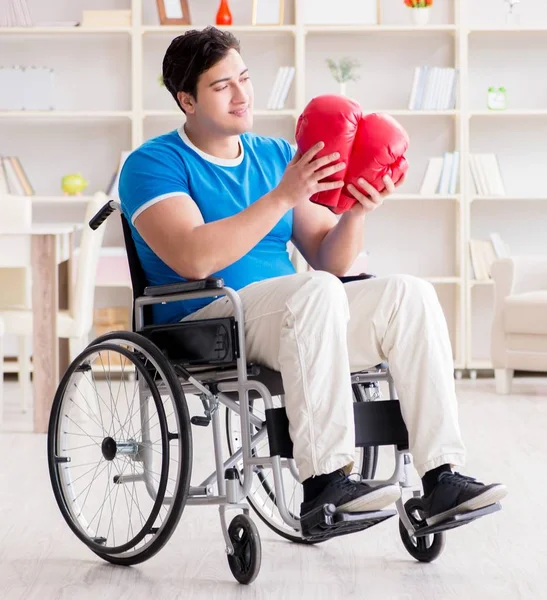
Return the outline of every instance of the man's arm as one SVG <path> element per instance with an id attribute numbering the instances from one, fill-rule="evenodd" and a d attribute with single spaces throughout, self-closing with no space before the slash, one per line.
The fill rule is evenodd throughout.
<path id="1" fill-rule="evenodd" d="M 293 240 L 296 246 L 306 261 L 313 269 L 327 271 L 338 276 L 343 276 L 347 271 L 361 250 L 363 243 L 364 217 L 352 217 L 346 212 L 338 219 L 328 208 L 309 202 L 297 206 L 294 210 L 293 233 Z"/>
<path id="2" fill-rule="evenodd" d="M 204 223 L 201 213 L 195 202 L 187 195 L 167 198 L 145 210 L 135 220 L 135 226 L 143 238 L 157 256 L 181 276 L 188 279 L 203 279 L 233 263 L 250 251 L 275 225 L 289 209 L 288 199 L 270 192 L 236 215 L 209 223 Z"/>
<path id="3" fill-rule="evenodd" d="M 303 155 L 296 154 L 290 162 L 278 186 L 242 211 L 232 216 L 205 224 L 198 206 L 187 193 L 167 197 L 143 210 L 135 219 L 134 224 L 145 241 L 161 260 L 186 279 L 202 279 L 229 266 L 247 253 L 263 238 L 268 234 L 287 211 L 305 202 L 315 193 L 340 187 L 342 182 L 320 182 L 342 168 L 336 165 L 326 166 L 334 160 L 332 155 L 314 160 L 315 154 L 322 148 L 323 144 L 317 144 Z M 132 180 L 129 172 L 126 180 Z"/>
<path id="4" fill-rule="evenodd" d="M 301 204 L 294 209 L 293 238 L 296 246 L 310 266 L 316 270 L 324 270 L 338 276 L 344 276 L 357 257 L 363 246 L 365 215 L 381 205 L 385 197 L 393 193 L 395 187 L 389 177 L 385 178 L 386 190 L 380 193 L 372 186 L 363 180 L 359 181 L 362 191 L 349 184 L 348 190 L 355 198 L 357 202 L 350 210 L 342 214 L 338 220 L 328 208 L 309 202 Z M 403 183 L 402 178 L 396 185 Z"/>

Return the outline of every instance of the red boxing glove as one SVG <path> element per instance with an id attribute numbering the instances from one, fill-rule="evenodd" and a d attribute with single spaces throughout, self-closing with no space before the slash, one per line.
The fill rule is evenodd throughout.
<path id="1" fill-rule="evenodd" d="M 382 178 L 388 174 L 395 185 L 409 169 L 404 154 L 408 150 L 409 140 L 407 133 L 398 122 L 389 115 L 377 113 L 363 115 L 360 106 L 356 101 L 343 96 L 323 95 L 312 99 L 298 119 L 295 137 L 299 150 L 302 154 L 319 141 L 323 141 L 325 145 L 315 158 L 336 152 L 340 154 L 339 162 L 345 162 L 346 168 L 323 180 L 332 181 L 343 180 L 345 184 L 343 188 L 321 192 L 313 195 L 309 200 L 327 207 L 336 214 L 340 214 L 350 209 L 357 201 L 346 188 L 350 182 L 358 189 L 362 190 L 357 181 L 362 177 L 380 192 L 386 188 Z"/>

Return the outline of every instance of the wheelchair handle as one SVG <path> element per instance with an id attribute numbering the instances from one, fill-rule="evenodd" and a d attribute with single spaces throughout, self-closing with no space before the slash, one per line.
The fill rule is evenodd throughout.
<path id="1" fill-rule="evenodd" d="M 92 230 L 98 229 L 104 221 L 108 218 L 110 214 L 116 210 L 120 210 L 121 208 L 120 204 L 114 200 L 110 200 L 93 216 L 89 222 L 89 225 Z"/>

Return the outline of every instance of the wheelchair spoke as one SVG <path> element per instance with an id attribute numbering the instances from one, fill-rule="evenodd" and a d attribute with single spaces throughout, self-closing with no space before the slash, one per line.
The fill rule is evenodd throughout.
<path id="1" fill-rule="evenodd" d="M 114 411 L 116 412 L 116 416 L 121 426 L 121 421 L 117 409 L 117 403 L 112 404 L 112 394 L 110 374 L 110 353 L 107 351 L 108 363 L 109 364 L 108 375 L 105 371 L 102 356 L 103 355 L 99 354 L 101 364 L 105 373 L 109 390 L 110 392 L 111 411 L 114 417 Z M 123 427 L 122 430 L 123 432 Z"/>
<path id="2" fill-rule="evenodd" d="M 132 518 L 133 506 L 135 506 L 137 510 L 140 517 L 141 523 L 141 527 L 143 527 L 146 520 L 140 508 L 138 500 L 138 496 L 136 494 L 135 483 L 135 479 L 132 482 L 132 491 L 127 490 L 127 492 L 131 498 L 131 508 L 129 512 L 129 526 L 132 531 Z M 127 463 L 131 468 L 133 472 L 133 475 L 136 474 L 135 466 L 129 460 Z M 125 494 L 127 486 L 123 485 L 122 486 Z M 123 476 L 123 473 L 119 474 Z"/>
<path id="3" fill-rule="evenodd" d="M 98 467 L 100 466 L 102 461 L 99 461 L 95 470 L 91 483 L 88 487 L 83 489 L 77 496 L 73 498 L 74 504 L 85 491 L 86 495 L 84 501 L 80 510 L 80 515 L 87 501 L 89 494 L 91 490 L 91 485 L 98 477 L 98 476 L 102 474 L 107 467 L 109 463 L 105 463 L 98 474 L 97 471 Z M 69 485 L 73 485 L 72 480 Z"/>
<path id="4" fill-rule="evenodd" d="M 104 400 L 99 392 L 98 387 L 94 373 L 91 370 L 91 375 L 93 386 L 95 390 L 95 394 L 97 402 L 97 405 L 101 414 L 101 422 L 102 420 L 101 401 L 104 406 L 108 411 L 113 418 L 114 414 L 112 410 Z M 109 428 L 107 433 L 111 434 L 111 429 Z M 106 434 L 106 429 L 103 428 L 103 429 Z M 113 423 L 111 421 L 111 426 Z"/>
<path id="5" fill-rule="evenodd" d="M 99 437 L 97 436 L 91 436 L 85 432 L 82 427 L 66 414 L 65 417 L 80 429 L 83 433 L 79 435 L 84 435 L 88 437 L 95 444 L 100 447 L 99 443 L 92 438 L 95 437 Z"/>
<path id="6" fill-rule="evenodd" d="M 63 429 L 63 434 L 69 435 L 72 436 L 87 437 L 91 439 L 96 438 L 101 440 L 105 438 L 104 437 L 103 435 L 91 435 L 87 433 L 77 433 L 64 430 Z"/>
<path id="7" fill-rule="evenodd" d="M 88 448 L 95 446 L 101 447 L 99 446 L 101 445 L 94 441 L 92 444 L 90 444 L 74 447 L 69 448 L 65 447 L 62 448 L 62 452 L 65 452 L 78 450 Z"/>
<path id="8" fill-rule="evenodd" d="M 123 432 L 123 427 L 129 422 L 131 425 L 132 421 L 133 409 L 135 399 L 139 390 L 138 386 L 136 384 L 134 389 L 131 401 L 131 405 L 129 406 L 128 415 L 121 429 Z M 127 392 L 126 384 L 124 378 L 123 382 L 125 391 Z M 136 438 L 137 434 L 134 430 L 132 435 Z M 122 368 L 122 375 L 123 373 L 123 366 Z M 130 425 L 127 426 L 129 430 Z M 126 392 L 126 398 L 128 397 Z M 116 433 L 119 434 L 119 432 Z"/>
<path id="9" fill-rule="evenodd" d="M 74 406 L 77 406 L 82 413 L 89 418 L 101 428 L 104 434 L 104 425 L 102 425 L 102 416 L 101 419 L 101 424 L 99 424 L 96 420 L 92 419 L 90 415 L 80 407 L 78 407 L 72 398 L 70 400 Z M 83 395 L 81 391 L 77 385 L 76 384 L 76 388 L 80 394 L 84 399 L 89 408 L 93 413 L 95 415 L 94 411 L 91 408 L 91 407 Z"/>
<path id="10" fill-rule="evenodd" d="M 73 485 L 77 481 L 85 476 L 95 469 L 96 469 L 97 465 L 95 464 L 96 465 L 84 473 L 78 476 L 76 479 L 72 479 L 71 481 L 71 485 Z M 103 459 L 102 458 L 100 462 L 99 460 L 99 465 L 101 461 L 102 462 Z"/>
<path id="11" fill-rule="evenodd" d="M 140 554 L 151 552 L 165 543 L 165 537 L 157 534 L 172 529 L 174 521 L 178 521 L 183 508 L 181 492 L 188 493 L 191 451 L 189 415 L 182 390 L 170 365 L 153 344 L 141 336 L 124 332 L 113 332 L 87 347 L 71 365 L 56 395 L 52 408 L 53 423 L 48 436 L 48 458 L 57 500 L 65 518 L 70 521 L 76 534 L 98 554 L 129 564 Z"/>

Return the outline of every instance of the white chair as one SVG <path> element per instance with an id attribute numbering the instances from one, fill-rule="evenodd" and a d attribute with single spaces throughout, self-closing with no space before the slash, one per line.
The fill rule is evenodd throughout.
<path id="1" fill-rule="evenodd" d="M 491 357 L 495 373 L 497 393 L 510 394 L 513 375 L 515 370 L 538 372 L 547 372 L 547 256 L 520 256 L 494 260 L 490 271 L 494 282 L 494 315 L 491 333 Z"/>
<path id="2" fill-rule="evenodd" d="M 15 238 L 11 236 L 0 239 L 0 252 L 2 256 L 0 263 L 0 311 L 8 309 L 29 309 L 31 304 L 31 288 L 30 242 L 27 237 Z M 0 210 L 2 227 L 23 228 L 30 227 L 32 222 L 32 199 L 27 197 L 0 195 Z M 24 336 L 17 336 L 18 378 L 23 390 L 20 396 L 21 407 L 24 412 L 27 408 L 26 401 L 30 391 L 31 364 L 30 357 L 30 339 Z M 1 357 L 3 369 L 4 352 Z"/>
<path id="3" fill-rule="evenodd" d="M 89 201 L 86 210 L 78 256 L 76 279 L 69 294 L 69 308 L 58 310 L 57 317 L 57 338 L 69 339 L 70 351 L 70 359 L 74 358 L 83 347 L 88 343 L 89 333 L 93 326 L 93 309 L 97 266 L 106 227 L 100 227 L 94 231 L 87 225 L 92 217 L 107 200 L 106 194 L 98 192 Z M 11 309 L 0 311 L 0 317 L 4 322 L 6 334 L 19 336 L 23 336 L 28 339 L 32 336 L 33 324 L 33 318 L 32 309 Z"/>

